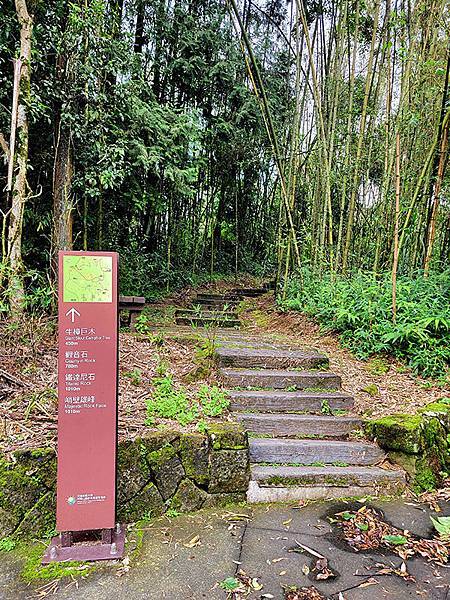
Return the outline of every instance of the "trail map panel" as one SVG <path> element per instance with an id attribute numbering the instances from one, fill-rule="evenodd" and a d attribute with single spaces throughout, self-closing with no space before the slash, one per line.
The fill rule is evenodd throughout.
<path id="1" fill-rule="evenodd" d="M 117 354 L 118 350 L 117 273 L 118 254 L 114 253 L 92 252 L 59 252 L 59 351 L 58 374 L 58 440 L 57 529 L 63 532 L 113 528 L 115 524 L 117 418 Z"/>
<path id="2" fill-rule="evenodd" d="M 112 256 L 86 256 L 64 255 L 63 260 L 63 272 L 64 280 L 63 284 L 64 294 L 64 302 L 112 302 Z"/>

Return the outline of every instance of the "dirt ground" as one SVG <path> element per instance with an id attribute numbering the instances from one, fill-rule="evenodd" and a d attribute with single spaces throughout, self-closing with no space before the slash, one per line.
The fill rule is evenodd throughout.
<path id="1" fill-rule="evenodd" d="M 421 407 L 442 397 L 450 397 L 450 384 L 444 387 L 438 382 L 420 378 L 398 361 L 385 357 L 376 357 L 368 361 L 359 360 L 348 350 L 342 347 L 337 335 L 322 332 L 317 324 L 304 314 L 294 311 L 280 311 L 275 304 L 271 294 L 248 303 L 248 307 L 243 316 L 248 332 L 261 332 L 278 337 L 294 344 L 314 348 L 326 354 L 330 360 L 330 370 L 342 376 L 343 389 L 354 396 L 356 409 L 359 414 L 369 417 L 376 417 L 396 413 L 415 413 Z"/>

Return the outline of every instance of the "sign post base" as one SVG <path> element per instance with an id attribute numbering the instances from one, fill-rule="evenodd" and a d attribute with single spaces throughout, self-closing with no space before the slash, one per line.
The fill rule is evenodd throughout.
<path id="1" fill-rule="evenodd" d="M 54 562 L 81 561 L 113 560 L 122 558 L 124 554 L 125 538 L 125 526 L 119 524 L 113 529 L 106 529 L 91 531 L 64 532 L 53 538 L 44 555 L 41 563 L 44 565 Z"/>

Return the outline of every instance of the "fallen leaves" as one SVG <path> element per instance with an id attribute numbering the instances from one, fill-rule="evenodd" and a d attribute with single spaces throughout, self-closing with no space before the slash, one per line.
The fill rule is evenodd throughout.
<path id="1" fill-rule="evenodd" d="M 342 529 L 344 539 L 355 551 L 374 550 L 381 548 L 388 549 L 405 560 L 417 554 L 429 560 L 442 564 L 448 561 L 450 549 L 450 541 L 444 540 L 416 538 L 409 531 L 396 528 L 383 520 L 381 513 L 372 508 L 365 506 L 356 511 L 346 511 L 336 514 L 338 526 Z"/>
<path id="2" fill-rule="evenodd" d="M 369 578 L 369 579 L 359 585 L 358 584 L 358 588 L 364 588 L 369 587 L 373 585 L 377 585 L 378 583 L 378 581 L 373 578 Z"/>
<path id="3" fill-rule="evenodd" d="M 198 535 L 195 535 L 191 540 L 184 544 L 182 545 L 186 548 L 193 548 L 197 546 L 201 545 L 200 538 Z"/>
<path id="4" fill-rule="evenodd" d="M 313 569 L 313 574 L 317 580 L 327 580 L 331 578 L 336 578 L 337 574 L 332 571 L 329 567 L 327 558 L 321 558 L 317 560 Z"/>
<path id="5" fill-rule="evenodd" d="M 309 587 L 301 587 L 303 588 L 292 587 L 285 590 L 285 600 L 326 600 L 326 597 L 321 594 L 313 585 Z"/>
<path id="6" fill-rule="evenodd" d="M 253 591 L 261 591 L 263 587 L 256 578 L 248 576 L 243 570 L 239 570 L 235 577 L 228 577 L 220 583 L 220 587 L 228 593 L 226 597 L 230 600 L 241 600 L 248 597 Z M 274 598 L 269 594 L 262 594 L 261 597 L 266 598 Z"/>
<path id="7" fill-rule="evenodd" d="M 374 576 L 385 576 L 394 575 L 399 577 L 407 581 L 415 582 L 415 578 L 407 572 L 406 562 L 402 562 L 400 568 L 396 568 L 382 563 L 376 563 L 373 568 L 378 569 L 374 572 Z"/>
<path id="8" fill-rule="evenodd" d="M 328 559 L 314 549 L 302 544 L 296 540 L 297 548 L 294 548 L 290 551 L 297 552 L 305 552 L 317 559 L 313 564 L 311 569 L 305 563 L 302 567 L 302 572 L 306 577 L 311 571 L 316 580 L 326 580 L 337 577 L 337 573 L 333 572 L 329 566 Z"/>
<path id="9" fill-rule="evenodd" d="M 440 501 L 444 503 L 450 503 L 450 479 L 447 479 L 439 490 L 429 492 L 425 492 L 420 495 L 418 499 L 421 502 L 429 505 L 431 509 L 435 512 L 441 512 L 441 509 L 438 503 Z"/>

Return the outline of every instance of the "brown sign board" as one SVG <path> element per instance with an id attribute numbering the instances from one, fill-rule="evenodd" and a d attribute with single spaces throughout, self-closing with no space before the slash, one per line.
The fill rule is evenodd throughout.
<path id="1" fill-rule="evenodd" d="M 57 482 L 57 530 L 63 532 L 115 528 L 116 482 L 118 315 L 117 304 L 117 277 L 118 255 L 112 252 L 72 252 L 60 251 L 59 256 L 59 291 L 58 314 L 59 357 L 58 364 L 58 459 Z"/>

